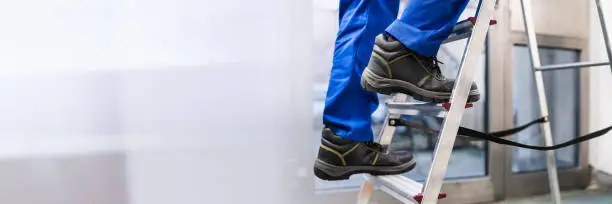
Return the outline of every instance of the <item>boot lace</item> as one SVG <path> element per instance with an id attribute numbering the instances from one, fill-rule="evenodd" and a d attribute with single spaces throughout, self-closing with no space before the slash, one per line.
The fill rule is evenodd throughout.
<path id="1" fill-rule="evenodd" d="M 427 70 L 427 71 L 431 73 L 435 79 L 441 80 L 445 80 L 446 79 L 442 73 L 439 64 L 444 64 L 444 63 L 438 60 L 436 56 L 429 57 L 427 56 L 421 56 L 420 59 L 423 64 Z"/>

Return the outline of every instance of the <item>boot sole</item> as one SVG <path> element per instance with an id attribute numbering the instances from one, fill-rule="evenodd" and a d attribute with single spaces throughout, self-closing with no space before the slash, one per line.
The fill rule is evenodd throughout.
<path id="1" fill-rule="evenodd" d="M 420 101 L 438 103 L 449 102 L 451 93 L 439 92 L 431 91 L 424 89 L 420 88 L 413 84 L 408 82 L 395 79 L 391 79 L 380 76 L 367 69 L 365 69 L 362 75 L 361 84 L 362 88 L 369 91 L 376 92 L 381 94 L 390 95 L 394 93 L 401 93 L 406 94 L 411 96 L 415 99 Z M 471 90 L 468 97 L 468 102 L 475 102 L 480 99 L 480 95 L 478 90 Z"/>
<path id="2" fill-rule="evenodd" d="M 414 159 L 407 163 L 397 166 L 339 166 L 333 165 L 317 159 L 314 166 L 314 175 L 323 180 L 333 181 L 340 180 L 345 180 L 349 179 L 351 175 L 363 173 L 367 173 L 375 176 L 386 175 L 393 175 L 405 173 L 411 171 L 416 166 L 416 162 Z"/>

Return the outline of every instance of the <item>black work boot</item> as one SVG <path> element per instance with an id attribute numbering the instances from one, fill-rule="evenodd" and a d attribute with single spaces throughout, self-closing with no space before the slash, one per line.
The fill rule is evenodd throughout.
<path id="1" fill-rule="evenodd" d="M 317 177 L 324 180 L 342 180 L 349 179 L 350 175 L 361 173 L 368 173 L 374 175 L 384 175 L 399 174 L 407 172 L 415 168 L 416 162 L 413 158 L 412 154 L 406 151 L 401 151 L 386 153 L 384 148 L 380 144 L 372 142 L 357 142 L 345 139 L 336 135 L 328 128 L 323 129 L 321 143 L 317 159 L 314 166 L 314 172 Z"/>
<path id="2" fill-rule="evenodd" d="M 417 100 L 440 103 L 449 101 L 454 85 L 454 80 L 446 79 L 441 73 L 436 57 L 429 57 L 423 56 L 409 49 L 396 40 L 390 39 L 381 34 L 376 38 L 373 52 L 368 65 L 362 75 L 361 84 L 364 89 L 383 94 L 402 93 L 410 95 Z M 480 95 L 475 83 L 472 84 L 467 102 L 475 102 L 479 100 Z"/>

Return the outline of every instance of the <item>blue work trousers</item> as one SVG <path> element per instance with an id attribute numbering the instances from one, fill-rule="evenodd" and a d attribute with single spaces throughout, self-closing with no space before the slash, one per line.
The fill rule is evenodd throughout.
<path id="1" fill-rule="evenodd" d="M 356 141 L 373 141 L 372 121 L 371 114 L 378 108 L 378 99 L 375 93 L 364 90 L 360 85 L 360 78 L 370 58 L 376 36 L 385 32 L 398 40 L 407 47 L 423 56 L 435 56 L 441 44 L 450 34 L 459 17 L 470 0 L 409 0 L 407 5 L 401 17 L 397 19 L 397 13 L 399 9 L 399 0 L 340 0 L 339 13 L 339 30 L 336 37 L 333 62 L 325 104 L 323 119 L 323 123 L 341 137 Z"/>

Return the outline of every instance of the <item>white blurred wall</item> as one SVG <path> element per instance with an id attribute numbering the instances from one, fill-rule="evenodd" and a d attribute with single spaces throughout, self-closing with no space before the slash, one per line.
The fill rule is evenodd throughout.
<path id="1" fill-rule="evenodd" d="M 314 181 L 310 172 L 312 156 L 303 154 L 312 151 L 312 81 L 326 82 L 333 45 L 329 39 L 337 28 L 334 18 L 337 1 L 314 1 L 314 5 L 327 9 L 325 15 L 313 16 L 312 1 L 265 0 L 261 1 L 135 0 L 21 0 L 0 2 L 0 203 L 23 204 L 155 204 L 179 203 L 184 204 L 221 203 L 225 204 L 260 203 L 271 204 L 308 203 Z M 591 77 L 591 129 L 599 129 L 612 123 L 612 108 L 608 105 L 612 98 L 605 87 L 612 87 L 612 77 L 608 68 L 593 69 Z M 591 142 L 591 163 L 597 168 L 612 174 L 612 161 L 606 150 L 612 145 L 612 137 L 606 136 Z M 606 59 L 594 14 L 591 18 L 590 54 L 593 59 Z M 608 13 L 612 13 L 612 2 L 604 1 Z M 608 15 L 608 21 L 612 28 L 612 16 Z M 319 53 L 317 47 L 328 50 Z"/>
<path id="2" fill-rule="evenodd" d="M 612 74 L 609 66 L 606 67 L 594 68 L 590 69 L 590 88 L 591 94 L 590 101 L 590 121 L 591 131 L 599 130 L 612 124 L 612 106 L 610 105 L 612 100 L 612 91 L 609 90 L 612 85 Z M 590 147 L 589 155 L 590 157 L 590 163 L 595 169 L 600 170 L 608 174 L 612 174 L 612 159 L 610 149 L 612 146 L 612 132 L 597 139 L 593 140 L 589 143 Z M 603 41 L 603 38 L 594 3 L 591 4 L 590 29 L 590 36 L 589 40 L 590 46 L 590 56 L 592 61 L 607 61 L 607 57 Z M 610 38 L 612 38 L 612 1 L 602 1 L 602 4 Z"/>
<path id="3" fill-rule="evenodd" d="M 141 0 L 20 0 L 22 1 L 0 1 L 0 203 L 23 204 L 90 204 L 247 203 L 287 204 L 299 187 L 293 179 L 300 168 L 296 163 L 306 161 L 297 154 L 311 150 L 311 146 L 302 144 L 310 140 L 311 114 L 311 88 L 310 73 L 312 34 L 311 2 L 276 0 L 253 1 Z"/>

